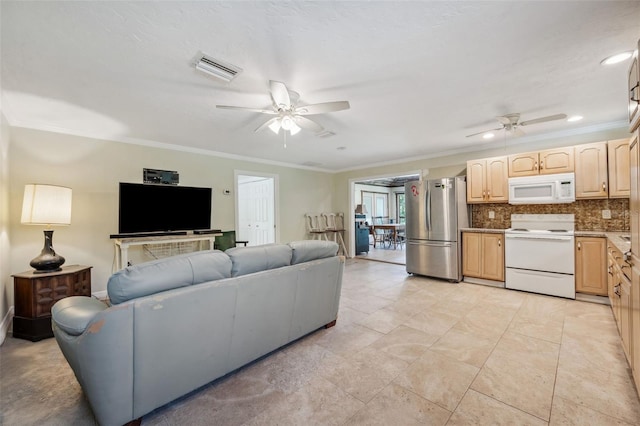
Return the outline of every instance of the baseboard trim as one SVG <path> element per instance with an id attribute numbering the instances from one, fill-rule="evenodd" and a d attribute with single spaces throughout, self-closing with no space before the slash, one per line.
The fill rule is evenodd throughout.
<path id="1" fill-rule="evenodd" d="M 597 303 L 605 305 L 610 305 L 610 301 L 609 301 L 608 297 L 602 296 L 593 295 L 581 293 L 576 293 L 576 297 L 575 300 L 580 301 L 595 303 Z"/>
<path id="2" fill-rule="evenodd" d="M 464 276 L 463 278 L 463 282 L 474 284 L 484 285 L 489 286 L 501 288 L 505 288 L 505 282 L 500 281 L 496 281 L 479 278 L 474 277 L 470 277 Z"/>
<path id="3" fill-rule="evenodd" d="M 14 306 L 9 307 L 9 308 L 7 313 L 0 323 L 0 346 L 3 343 L 9 330 L 9 326 L 13 317 L 14 313 Z"/>

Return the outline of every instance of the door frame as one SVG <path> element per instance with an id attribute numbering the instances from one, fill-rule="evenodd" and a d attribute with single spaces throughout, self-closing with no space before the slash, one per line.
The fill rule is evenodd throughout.
<path id="1" fill-rule="evenodd" d="M 235 224 L 234 228 L 238 230 L 239 220 L 238 181 L 238 176 L 242 175 L 247 176 L 260 177 L 269 179 L 270 177 L 274 182 L 274 201 L 273 205 L 274 221 L 274 243 L 280 243 L 280 226 L 279 203 L 279 175 L 275 174 L 242 170 L 234 170 L 234 180 Z"/>
<path id="2" fill-rule="evenodd" d="M 355 212 L 356 204 L 354 200 L 355 194 L 355 184 L 362 181 L 400 176 L 413 175 L 418 175 L 418 180 L 422 182 L 429 173 L 429 169 L 416 169 L 408 171 L 382 174 L 371 175 L 362 177 L 352 178 L 348 179 L 349 191 L 349 220 L 347 220 L 347 216 L 345 213 L 345 227 L 349 237 L 348 239 L 349 243 L 348 245 L 349 257 L 354 257 L 355 249 L 355 222 L 353 219 L 353 212 Z"/>

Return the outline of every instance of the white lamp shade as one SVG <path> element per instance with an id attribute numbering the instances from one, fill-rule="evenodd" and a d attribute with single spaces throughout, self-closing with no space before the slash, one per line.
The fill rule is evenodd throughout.
<path id="1" fill-rule="evenodd" d="M 71 220 L 72 190 L 71 188 L 50 185 L 34 184 L 27 184 L 24 191 L 23 206 L 21 220 L 21 224 L 48 225 L 69 225 Z"/>

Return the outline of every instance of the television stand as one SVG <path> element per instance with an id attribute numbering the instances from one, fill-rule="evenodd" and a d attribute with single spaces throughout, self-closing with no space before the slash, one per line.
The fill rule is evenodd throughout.
<path id="1" fill-rule="evenodd" d="M 213 250 L 216 236 L 222 236 L 221 232 L 216 233 L 200 234 L 201 235 L 191 234 L 180 234 L 158 235 L 143 237 L 130 237 L 114 238 L 115 262 L 113 273 L 128 266 L 128 250 L 131 246 L 189 242 L 200 241 L 200 250 L 203 250 L 202 243 L 207 241 L 209 242 L 208 249 Z"/>

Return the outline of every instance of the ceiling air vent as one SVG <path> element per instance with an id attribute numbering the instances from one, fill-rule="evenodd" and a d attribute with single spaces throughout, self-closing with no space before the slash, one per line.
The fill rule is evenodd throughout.
<path id="1" fill-rule="evenodd" d="M 198 70 L 218 78 L 226 82 L 230 82 L 243 70 L 236 66 L 211 57 L 201 52 L 196 59 L 195 68 Z"/>
<path id="2" fill-rule="evenodd" d="M 328 138 L 336 135 L 334 134 L 336 133 L 326 130 L 322 130 L 322 131 L 315 134 L 318 137 L 324 138 Z"/>

